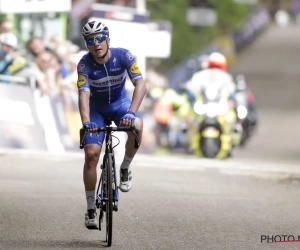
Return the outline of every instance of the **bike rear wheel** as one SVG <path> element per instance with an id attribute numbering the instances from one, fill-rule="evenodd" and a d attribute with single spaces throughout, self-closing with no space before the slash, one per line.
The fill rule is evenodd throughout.
<path id="1" fill-rule="evenodd" d="M 106 200 L 105 204 L 106 208 L 106 236 L 107 246 L 109 246 L 110 247 L 112 243 L 112 238 L 113 218 L 113 198 L 112 179 L 112 155 L 110 154 L 107 155 L 106 166 L 107 175 L 106 192 Z"/>

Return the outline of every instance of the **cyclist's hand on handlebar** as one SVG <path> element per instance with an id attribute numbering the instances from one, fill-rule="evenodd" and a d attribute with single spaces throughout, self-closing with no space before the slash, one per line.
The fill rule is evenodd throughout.
<path id="1" fill-rule="evenodd" d="M 127 114 L 124 115 L 121 119 L 120 126 L 129 126 L 134 124 L 135 118 L 135 113 L 130 111 L 128 111 Z"/>
<path id="2" fill-rule="evenodd" d="M 83 125 L 88 128 L 88 131 L 91 132 L 97 132 L 98 125 L 96 123 L 92 122 L 85 122 Z"/>

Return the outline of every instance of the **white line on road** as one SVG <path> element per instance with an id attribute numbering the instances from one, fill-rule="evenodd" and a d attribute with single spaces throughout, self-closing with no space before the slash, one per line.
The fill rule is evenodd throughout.
<path id="1" fill-rule="evenodd" d="M 203 159 L 192 156 L 184 156 L 180 155 L 168 156 L 159 156 L 143 154 L 137 154 L 134 160 L 133 164 L 139 167 L 173 169 L 186 171 L 187 170 L 194 170 L 219 169 L 225 173 L 225 170 L 248 171 L 291 174 L 293 175 L 300 176 L 300 165 L 296 164 L 286 164 L 270 162 L 265 162 L 256 160 L 245 160 L 229 159 L 225 160 Z M 26 158 L 37 158 L 49 161 L 67 161 L 80 159 L 83 161 L 84 157 L 83 152 L 50 153 L 45 151 L 6 149 L 2 149 L 0 152 L 0 156 L 9 156 L 13 155 Z M 123 155 L 116 155 L 116 161 L 120 164 L 123 158 Z"/>

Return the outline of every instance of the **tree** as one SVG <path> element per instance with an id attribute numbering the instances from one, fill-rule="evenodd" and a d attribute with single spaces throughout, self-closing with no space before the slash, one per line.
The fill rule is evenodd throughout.
<path id="1" fill-rule="evenodd" d="M 150 20 L 169 20 L 173 23 L 171 56 L 167 59 L 162 59 L 160 62 L 160 70 L 165 71 L 171 69 L 176 64 L 187 57 L 203 49 L 216 37 L 239 27 L 248 12 L 248 9 L 246 5 L 234 3 L 233 0 L 208 0 L 209 4 L 215 6 L 217 11 L 218 19 L 217 25 L 210 27 L 193 27 L 188 24 L 186 14 L 188 8 L 190 4 L 190 2 L 186 0 L 160 0 L 147 2 L 147 8 L 150 14 Z"/>

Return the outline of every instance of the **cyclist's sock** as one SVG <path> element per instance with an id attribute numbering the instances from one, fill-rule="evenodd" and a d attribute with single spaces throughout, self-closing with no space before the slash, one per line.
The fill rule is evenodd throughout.
<path id="1" fill-rule="evenodd" d="M 87 208 L 87 210 L 94 209 L 95 209 L 95 190 L 93 191 L 86 191 Z"/>
<path id="2" fill-rule="evenodd" d="M 134 158 L 131 158 L 125 155 L 123 161 L 121 165 L 121 169 L 129 169 L 129 167 L 133 159 Z"/>

